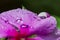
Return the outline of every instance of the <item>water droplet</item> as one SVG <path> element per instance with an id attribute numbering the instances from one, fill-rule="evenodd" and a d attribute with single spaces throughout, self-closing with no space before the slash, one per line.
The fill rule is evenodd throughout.
<path id="1" fill-rule="evenodd" d="M 20 20 L 17 20 L 17 23 L 20 23 Z"/>
<path id="2" fill-rule="evenodd" d="M 24 28 L 28 28 L 28 25 L 24 24 L 22 24 L 21 27 Z"/>
<path id="3" fill-rule="evenodd" d="M 17 23 L 21 23 L 22 24 L 23 23 L 22 19 L 17 19 L 16 21 Z"/>

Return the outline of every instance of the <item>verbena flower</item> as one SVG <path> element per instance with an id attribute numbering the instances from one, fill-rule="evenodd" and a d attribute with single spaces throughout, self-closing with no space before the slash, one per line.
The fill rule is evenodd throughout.
<path id="1" fill-rule="evenodd" d="M 3 26 L 3 28 L 1 28 L 2 30 L 0 34 L 1 34 L 1 37 L 12 36 L 14 37 L 19 35 L 21 37 L 27 36 L 31 34 L 33 34 L 34 31 L 31 26 L 33 20 L 34 21 L 35 19 L 34 17 L 37 17 L 36 14 L 33 13 L 33 12 L 30 12 L 31 11 L 25 10 L 25 9 L 24 10 L 19 8 L 18 9 L 10 10 L 10 11 L 7 11 L 0 14 L 0 19 L 1 19 L 1 21 L 3 21 L 1 25 Z M 6 27 L 4 28 L 4 27 Z M 5 28 L 7 28 L 5 29 Z M 2 33 L 4 33 L 2 34 Z M 6 25 L 5 24 L 6 24 Z M 4 25 L 5 25 L 5 26 Z M 4 29 L 3 28 L 4 28 Z M 4 34 L 4 35 L 3 35 Z"/>
<path id="2" fill-rule="evenodd" d="M 50 40 L 51 37 L 51 40 L 55 40 L 56 39 L 57 40 L 60 36 L 60 34 L 57 33 L 59 32 L 56 26 L 57 25 L 57 21 L 56 21 L 55 17 L 51 16 L 47 13 L 46 14 L 44 13 L 41 14 L 41 12 L 38 16 L 37 14 L 26 9 L 22 9 L 18 8 L 19 9 L 15 9 L 4 12 L 0 14 L 0 22 L 1 20 L 0 24 L 1 28 L 0 26 L 0 38 L 5 37 L 7 37 L 11 39 L 8 40 L 21 40 L 21 38 L 24 38 L 26 40 Z M 38 36 L 37 37 L 31 38 L 28 37 L 34 34 Z M 11 36 L 12 38 L 10 38 Z"/>

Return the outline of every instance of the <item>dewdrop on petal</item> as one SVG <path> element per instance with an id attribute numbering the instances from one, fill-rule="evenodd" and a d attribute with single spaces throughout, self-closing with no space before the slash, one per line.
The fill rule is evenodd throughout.
<path id="1" fill-rule="evenodd" d="M 38 15 L 39 17 L 43 19 L 51 16 L 46 12 L 40 12 Z"/>
<path id="2" fill-rule="evenodd" d="M 1 28 L 0 29 L 1 31 L 0 31 L 2 35 L 0 35 L 0 37 L 12 36 L 16 38 L 17 36 L 21 38 L 24 37 L 30 36 L 31 34 L 34 34 L 36 32 L 36 33 L 41 35 L 41 34 L 47 34 L 53 32 L 53 30 L 55 29 L 57 23 L 56 23 L 56 19 L 53 16 L 47 16 L 47 15 L 43 14 L 43 16 L 41 16 L 42 14 L 40 14 L 40 16 L 36 15 L 36 14 L 28 10 L 25 9 L 21 9 L 19 8 L 19 9 L 8 10 L 10 11 L 4 12 L 1 15 L 0 17 L 3 17 L 4 16 L 4 18 L 0 20 L 1 22 L 0 22 L 0 26 L 3 26 L 3 28 L 5 27 L 6 29 L 3 29 L 1 30 Z M 43 39 L 41 39 L 40 37 L 37 37 L 37 38 L 36 37 L 31 39 L 31 38 L 27 40 L 33 40 L 34 39 L 34 40 L 43 40 Z M 5 22 L 5 20 L 3 20 L 3 19 L 6 18 L 6 20 L 8 20 L 8 23 Z M 19 29 L 19 32 L 15 29 L 15 27 Z M 45 18 L 42 18 L 44 16 Z M 22 19 L 22 21 L 20 19 Z M 6 34 L 8 34 L 6 35 Z M 5 35 L 3 36 L 3 35 Z"/>
<path id="3" fill-rule="evenodd" d="M 54 18 L 56 17 L 50 16 L 48 17 L 47 17 L 43 19 L 42 18 L 39 22 L 36 18 L 35 22 L 34 20 L 32 26 L 34 27 L 32 28 L 39 31 L 35 33 L 40 34 L 48 34 L 54 31 L 56 27 L 57 23 L 56 19 Z M 41 17 L 43 16 L 38 16 Z"/>
<path id="4" fill-rule="evenodd" d="M 19 35 L 24 37 L 24 35 L 26 36 L 32 34 L 35 30 L 31 29 L 32 22 L 39 17 L 35 13 L 25 9 L 23 10 L 23 9 L 17 8 L 17 9 L 9 10 L 9 11 L 7 11 L 0 14 L 0 18 L 2 18 L 3 21 L 5 22 L 5 24 L 7 24 L 6 26 L 9 24 L 10 26 L 9 26 L 10 29 L 8 29 L 8 27 L 6 27 L 8 30 L 5 31 L 6 34 L 8 34 L 8 36 L 15 36 L 15 34 L 14 33 L 16 32 L 16 35 L 18 35 L 19 33 L 22 34 L 22 35 Z M 20 32 L 17 31 L 16 28 L 18 28 L 20 30 Z M 28 25 L 28 27 L 25 26 L 25 25 Z M 3 20 L 5 18 L 6 20 Z M 21 27 L 22 24 L 23 26 Z M 5 21 L 7 21 L 6 23 Z M 3 23 L 2 25 L 4 25 Z M 7 23 L 7 22 L 9 22 Z M 11 26 L 11 28 L 10 27 Z M 15 30 L 13 31 L 13 30 Z M 23 34 L 25 34 L 23 35 Z M 8 20 L 8 21 L 7 21 Z M 24 25 L 23 24 L 24 24 Z M 4 26 L 5 27 L 5 26 Z M 5 30 L 5 29 L 4 30 Z"/>

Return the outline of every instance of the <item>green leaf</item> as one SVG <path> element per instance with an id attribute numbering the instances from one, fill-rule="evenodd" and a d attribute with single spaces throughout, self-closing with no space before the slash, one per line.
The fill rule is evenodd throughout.
<path id="1" fill-rule="evenodd" d="M 55 16 L 57 21 L 57 26 L 59 30 L 60 28 L 60 17 L 59 16 Z"/>
<path id="2" fill-rule="evenodd" d="M 0 38 L 0 40 L 5 40 L 5 38 Z"/>

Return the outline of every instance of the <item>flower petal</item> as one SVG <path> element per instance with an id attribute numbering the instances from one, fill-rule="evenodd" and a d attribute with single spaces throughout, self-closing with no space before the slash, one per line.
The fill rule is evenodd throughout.
<path id="1" fill-rule="evenodd" d="M 34 30 L 38 30 L 38 33 L 43 34 L 47 34 L 53 32 L 53 31 L 56 27 L 57 21 L 56 23 L 56 19 L 52 16 L 48 17 L 50 18 L 43 19 L 39 21 L 36 19 L 34 22 L 33 20 L 32 27 Z"/>

